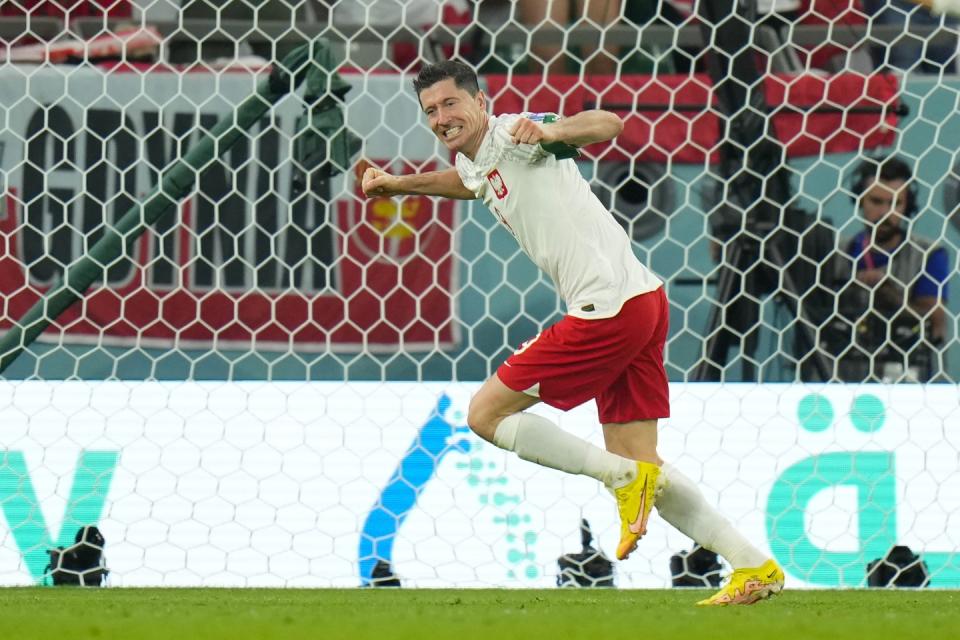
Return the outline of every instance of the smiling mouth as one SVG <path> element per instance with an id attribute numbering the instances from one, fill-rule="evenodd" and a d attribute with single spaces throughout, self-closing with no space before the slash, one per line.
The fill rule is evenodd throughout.
<path id="1" fill-rule="evenodd" d="M 455 126 L 443 132 L 443 136 L 446 140 L 454 137 L 459 134 L 462 130 L 462 126 Z"/>

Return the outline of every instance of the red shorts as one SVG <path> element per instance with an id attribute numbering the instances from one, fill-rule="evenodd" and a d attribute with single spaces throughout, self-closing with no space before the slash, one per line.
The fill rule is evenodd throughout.
<path id="1" fill-rule="evenodd" d="M 663 362 L 663 356 L 669 321 L 669 306 L 662 287 L 654 291 L 634 297 L 625 302 L 617 316 L 605 319 L 588 320 L 567 316 L 524 344 L 497 369 L 497 376 L 511 390 L 535 394 L 544 402 L 562 410 L 569 410 L 591 399 L 596 399 L 601 423 L 618 423 L 669 417 L 669 389 Z"/>

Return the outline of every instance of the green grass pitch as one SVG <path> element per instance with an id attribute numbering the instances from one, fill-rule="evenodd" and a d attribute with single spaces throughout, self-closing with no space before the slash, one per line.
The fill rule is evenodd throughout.
<path id="1" fill-rule="evenodd" d="M 390 638 L 484 640 L 589 638 L 593 640 L 619 638 L 687 640 L 741 638 L 780 640 L 827 638 L 875 639 L 888 638 L 960 638 L 960 592 L 895 590 L 817 591 L 787 591 L 776 599 L 750 607 L 700 608 L 693 604 L 710 592 L 699 590 L 374 590 L 152 589 L 10 588 L 0 590 L 3 637 L 16 639 L 45 638 L 213 639 L 278 638 L 383 639 Z"/>

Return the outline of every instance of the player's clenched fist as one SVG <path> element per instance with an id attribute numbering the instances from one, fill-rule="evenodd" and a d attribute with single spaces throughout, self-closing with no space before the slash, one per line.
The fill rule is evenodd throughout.
<path id="1" fill-rule="evenodd" d="M 389 197 L 395 195 L 398 191 L 397 178 L 383 170 L 373 167 L 368 167 L 363 174 L 361 184 L 364 194 L 369 197 Z"/>
<path id="2" fill-rule="evenodd" d="M 517 144 L 536 144 L 544 142 L 548 143 L 554 140 L 549 133 L 548 128 L 530 120 L 530 119 L 521 117 L 514 125 L 510 132 L 513 142 Z"/>

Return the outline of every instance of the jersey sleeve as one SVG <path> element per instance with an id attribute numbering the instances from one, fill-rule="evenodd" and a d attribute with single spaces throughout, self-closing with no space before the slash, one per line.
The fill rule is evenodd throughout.
<path id="1" fill-rule="evenodd" d="M 508 114 L 498 116 L 492 131 L 491 140 L 488 151 L 493 162 L 484 160 L 483 164 L 488 164 L 492 166 L 501 159 L 507 159 L 525 164 L 537 164 L 543 161 L 548 155 L 537 145 L 523 144 L 514 142 L 511 133 L 516 121 L 523 117 L 527 117 L 527 114 Z"/>

